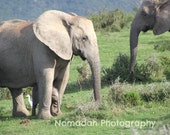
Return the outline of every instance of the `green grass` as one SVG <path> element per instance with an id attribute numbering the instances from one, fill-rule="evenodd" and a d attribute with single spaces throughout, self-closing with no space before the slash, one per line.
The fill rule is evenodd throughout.
<path id="1" fill-rule="evenodd" d="M 24 135 L 22 134 L 31 135 L 73 135 L 104 135 L 102 134 L 111 135 L 111 134 L 118 135 L 129 135 L 137 133 L 143 134 L 147 134 L 151 130 L 156 131 L 164 125 L 170 124 L 170 98 L 163 102 L 144 102 L 143 104 L 135 106 L 126 106 L 122 104 L 116 104 L 112 102 L 108 102 L 108 95 L 110 90 L 110 86 L 102 83 L 102 104 L 99 108 L 99 110 L 95 110 L 95 106 L 92 104 L 91 100 L 93 96 L 92 87 L 83 85 L 81 91 L 77 84 L 78 75 L 79 75 L 76 69 L 80 66 L 83 65 L 83 61 L 78 57 L 74 57 L 71 64 L 70 76 L 69 83 L 66 90 L 65 94 L 63 98 L 62 108 L 63 116 L 55 117 L 50 120 L 40 120 L 35 117 L 15 118 L 11 117 L 12 105 L 12 100 L 0 100 L 0 134 L 9 135 Z M 121 53 L 129 55 L 129 30 L 122 30 L 121 32 L 107 33 L 97 33 L 98 41 L 100 52 L 101 64 L 102 68 L 106 68 L 111 66 L 117 56 Z M 152 54 L 158 55 L 158 57 L 163 56 L 170 56 L 169 51 L 162 52 L 158 52 L 154 49 L 154 45 L 160 44 L 164 44 L 163 41 L 168 39 L 170 35 L 166 33 L 160 36 L 153 36 L 152 31 L 147 33 L 141 33 L 139 39 L 139 44 L 137 60 L 140 64 L 141 63 Z M 79 126 L 66 125 L 59 126 L 55 124 L 61 120 L 65 122 L 70 121 L 77 121 L 96 122 L 98 123 L 93 125 Z M 132 123 L 133 122 L 140 122 L 148 122 L 146 121 L 156 122 L 156 124 L 152 130 L 151 125 L 146 125 L 146 127 L 141 127 Z M 134 90 L 139 90 L 146 86 L 150 84 L 139 84 L 130 84 Z M 28 124 L 19 124 L 24 119 L 28 119 L 30 120 Z M 100 122 L 107 122 L 107 124 L 103 124 Z M 117 121 L 118 125 L 114 125 Z M 131 125 L 128 123 L 131 122 Z M 28 105 L 27 100 L 26 103 Z"/>

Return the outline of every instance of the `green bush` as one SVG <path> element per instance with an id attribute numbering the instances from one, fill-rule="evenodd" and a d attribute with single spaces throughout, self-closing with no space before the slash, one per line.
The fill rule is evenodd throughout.
<path id="1" fill-rule="evenodd" d="M 141 99 L 146 102 L 153 101 L 164 101 L 168 98 L 170 97 L 170 84 L 167 82 L 162 82 L 161 85 L 151 84 L 147 86 L 142 88 L 142 91 L 140 95 L 141 95 Z"/>
<path id="2" fill-rule="evenodd" d="M 111 86 L 108 96 L 109 96 L 108 100 L 110 101 L 111 99 L 111 102 L 117 103 L 121 103 L 124 104 L 124 101 L 122 100 L 123 98 L 123 94 L 126 89 L 126 84 L 124 83 L 120 83 L 120 78 L 118 78 L 114 81 L 116 82 L 112 85 Z"/>
<path id="3" fill-rule="evenodd" d="M 129 61 L 130 61 L 128 56 L 125 54 L 123 54 L 119 53 L 119 54 L 115 60 L 115 64 L 114 62 L 113 65 L 111 67 L 104 69 L 103 70 L 103 79 L 106 83 L 107 82 L 111 83 L 115 81 L 115 79 L 119 77 L 120 79 L 120 81 L 124 81 L 127 80 L 128 82 L 129 78 Z"/>
<path id="4" fill-rule="evenodd" d="M 115 82 L 111 87 L 110 91 L 109 92 L 109 96 L 108 100 L 110 100 L 112 102 L 119 104 L 131 106 L 135 106 L 140 104 L 141 103 L 140 96 L 139 92 L 135 90 L 132 90 L 132 86 L 131 86 L 125 82 L 121 83 L 120 80 L 120 78 L 117 78 Z"/>
<path id="5" fill-rule="evenodd" d="M 122 29 L 130 26 L 130 22 L 132 21 L 133 15 L 129 14 L 128 14 L 124 12 L 119 9 L 113 10 L 114 11 L 109 11 L 106 9 L 101 9 L 99 13 L 95 14 L 91 14 L 89 18 L 90 19 L 93 21 L 94 27 L 96 31 L 118 32 Z"/>
<path id="6" fill-rule="evenodd" d="M 135 106 L 141 104 L 141 101 L 139 92 L 138 92 L 135 90 L 129 90 L 131 91 L 126 91 L 123 96 L 124 103 L 127 105 Z"/>
<path id="7" fill-rule="evenodd" d="M 160 61 L 156 56 L 157 55 L 152 55 L 150 56 L 146 59 L 145 58 L 144 63 L 139 66 L 139 70 L 141 75 L 142 75 L 147 79 L 153 77 L 158 77 L 163 74 L 162 73 L 163 68 Z"/>
<path id="8" fill-rule="evenodd" d="M 88 63 L 84 62 L 86 63 L 81 64 L 83 65 L 77 67 L 77 70 L 79 75 L 77 79 L 77 83 L 80 89 L 82 89 L 83 85 L 88 85 L 90 83 L 91 79 L 91 71 Z"/>
<path id="9" fill-rule="evenodd" d="M 122 54 L 120 53 L 115 60 L 115 61 L 111 67 L 104 69 L 103 70 L 103 78 L 102 78 L 104 82 L 110 83 L 114 82 L 117 77 L 120 77 L 120 80 L 121 82 L 126 81 L 130 82 L 133 81 L 137 81 L 135 82 L 141 81 L 145 82 L 149 80 L 150 80 L 155 77 L 159 77 L 163 76 L 163 68 L 160 61 L 156 56 L 157 55 L 152 55 L 148 58 L 141 64 L 140 65 L 136 64 L 134 73 L 133 78 L 131 76 L 129 70 L 130 65 L 130 61 L 129 57 L 125 54 Z"/>
<path id="10" fill-rule="evenodd" d="M 136 106 L 144 103 L 145 102 L 158 102 L 162 101 L 163 102 L 169 98 L 170 98 L 170 83 L 165 81 L 164 81 L 160 84 L 161 83 L 157 84 L 153 83 L 153 84 L 146 85 L 134 90 L 134 87 L 131 85 L 125 82 L 120 82 L 120 78 L 117 78 L 114 83 L 113 85 L 112 83 L 110 90 L 108 94 L 108 98 L 107 99 L 109 103 L 122 104 L 120 105 L 131 106 Z"/>

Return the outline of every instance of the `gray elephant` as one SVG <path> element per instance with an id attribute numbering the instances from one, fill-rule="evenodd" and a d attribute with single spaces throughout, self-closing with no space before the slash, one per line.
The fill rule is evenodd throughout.
<path id="1" fill-rule="evenodd" d="M 133 74 L 136 60 L 137 52 L 138 38 L 139 34 L 141 31 L 145 32 L 149 30 L 153 30 L 154 35 L 158 35 L 170 30 L 170 0 L 144 0 L 136 14 L 131 26 L 130 37 L 130 72 Z"/>
<path id="2" fill-rule="evenodd" d="M 29 86 L 33 86 L 37 85 L 39 94 L 39 104 L 38 117 L 42 119 L 46 119 L 52 117 L 50 110 L 52 90 L 54 87 L 58 93 L 59 99 L 59 109 L 61 102 L 69 77 L 70 62 L 74 54 L 80 56 L 83 60 L 87 60 L 91 68 L 93 79 L 94 98 L 96 102 L 100 101 L 101 78 L 100 77 L 100 60 L 99 55 L 96 35 L 94 31 L 93 25 L 91 21 L 83 17 L 69 14 L 59 11 L 53 10 L 49 10 L 40 15 L 38 19 L 34 22 L 30 22 L 22 20 L 11 20 L 0 23 L 0 87 L 8 87 L 11 92 L 13 100 L 13 116 L 24 116 L 29 114 L 26 108 L 24 103 L 22 90 L 21 88 Z"/>

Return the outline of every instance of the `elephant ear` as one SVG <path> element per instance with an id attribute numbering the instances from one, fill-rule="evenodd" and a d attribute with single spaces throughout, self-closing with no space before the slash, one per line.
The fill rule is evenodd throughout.
<path id="1" fill-rule="evenodd" d="M 147 16 L 145 15 L 150 16 L 155 16 L 155 8 L 152 2 L 150 1 L 144 1 L 141 7 L 142 7 L 142 10 L 141 11 L 144 16 Z"/>
<path id="2" fill-rule="evenodd" d="M 68 20 L 69 20 L 70 15 L 67 14 L 59 11 L 54 10 L 51 10 L 44 12 L 35 22 L 33 25 L 33 29 L 34 33 L 39 40 L 47 46 L 57 55 L 63 59 L 68 60 L 70 60 L 73 54 L 72 49 L 72 45 L 70 35 L 70 27 L 71 27 Z"/>
<path id="3" fill-rule="evenodd" d="M 157 11 L 156 18 L 156 22 L 153 28 L 153 33 L 156 35 L 158 35 L 170 30 L 170 1 L 168 0 L 163 0 L 161 3 L 157 4 Z"/>

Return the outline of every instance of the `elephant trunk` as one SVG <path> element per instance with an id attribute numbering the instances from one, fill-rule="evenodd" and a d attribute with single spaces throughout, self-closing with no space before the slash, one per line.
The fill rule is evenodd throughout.
<path id="1" fill-rule="evenodd" d="M 139 34 L 141 30 L 140 31 L 140 27 L 139 29 L 135 24 L 135 22 L 133 22 L 131 27 L 130 34 L 130 73 L 133 74 L 134 72 L 134 68 L 136 61 L 137 52 L 138 40 Z"/>
<path id="2" fill-rule="evenodd" d="M 87 60 L 89 63 L 92 73 L 93 83 L 94 97 L 95 101 L 99 102 L 101 98 L 100 96 L 101 84 L 100 69 L 100 61 L 98 53 L 96 56 L 95 53 L 91 54 L 94 56 L 89 55 L 91 56 L 88 56 Z"/>

